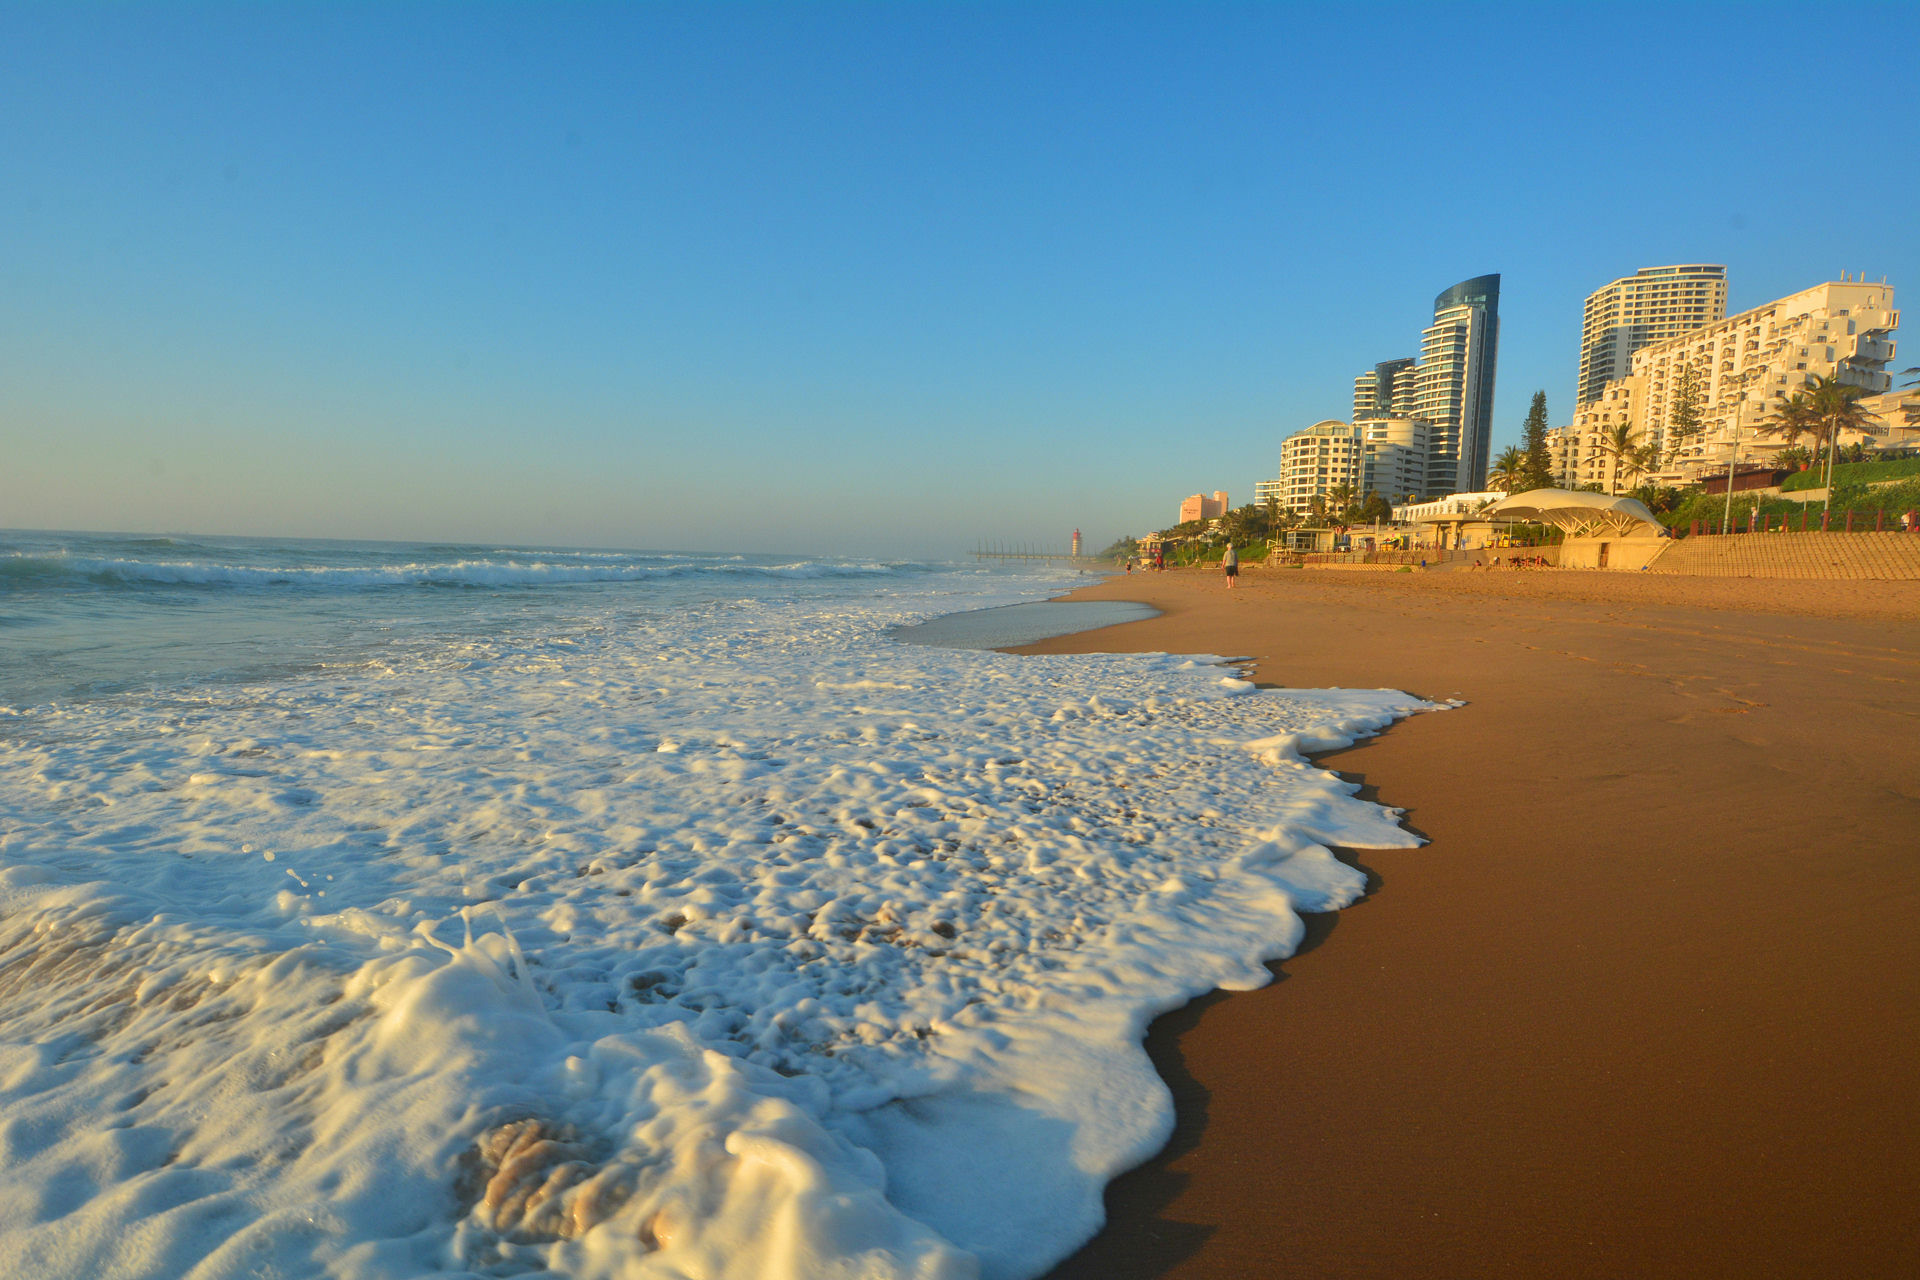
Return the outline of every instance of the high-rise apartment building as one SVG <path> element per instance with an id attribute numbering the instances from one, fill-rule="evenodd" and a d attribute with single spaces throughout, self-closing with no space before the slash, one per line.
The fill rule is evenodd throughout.
<path id="1" fill-rule="evenodd" d="M 1421 419 L 1375 417 L 1349 424 L 1329 419 L 1290 436 L 1283 443 L 1279 478 L 1256 483 L 1255 504 L 1264 507 L 1270 498 L 1284 508 L 1306 515 L 1311 510 L 1313 499 L 1344 485 L 1356 500 L 1376 492 L 1395 502 L 1420 493 L 1426 479 L 1431 426 Z"/>
<path id="2" fill-rule="evenodd" d="M 1596 397 L 1576 408 L 1573 422 L 1560 446 L 1560 464 L 1570 478 L 1568 488 L 1597 483 L 1608 493 L 1624 492 L 1649 474 L 1636 470 L 1637 456 L 1630 451 L 1646 444 L 1645 434 L 1639 425 L 1647 386 L 1647 379 L 1631 375 L 1608 381 Z"/>
<path id="3" fill-rule="evenodd" d="M 1426 474 L 1402 491 L 1434 496 L 1483 487 L 1488 463 L 1498 339 L 1499 274 L 1466 280 L 1441 293 L 1435 300 L 1433 325 L 1423 331 L 1420 357 L 1384 361 L 1354 379 L 1354 422 L 1380 419 L 1426 422 L 1431 427 L 1425 444 Z"/>
<path id="4" fill-rule="evenodd" d="M 1818 373 L 1875 395 L 1891 388 L 1886 366 L 1896 353 L 1892 335 L 1899 322 L 1890 285 L 1847 280 L 1824 283 L 1635 353 L 1631 374 L 1647 380 L 1639 423 L 1644 436 L 1684 469 L 1720 464 L 1731 451 L 1731 432 L 1744 430 L 1748 437 L 1768 418 L 1777 400 Z M 1692 371 L 1704 429 L 1691 441 L 1669 440 L 1667 430 L 1683 367 Z"/>
<path id="5" fill-rule="evenodd" d="M 1626 486 L 1647 475 L 1665 482 L 1690 481 L 1727 464 L 1738 447 L 1740 459 L 1759 461 L 1782 448 L 1787 441 L 1762 431 L 1780 400 L 1818 374 L 1861 389 L 1870 395 L 1887 392 L 1892 384 L 1885 367 L 1895 356 L 1899 316 L 1889 284 L 1847 280 L 1828 282 L 1635 351 L 1628 376 L 1607 381 L 1598 396 L 1575 413 L 1574 482 Z M 1620 475 L 1608 437 L 1624 426 L 1629 443 L 1652 452 L 1651 470 Z M 1674 438 L 1671 428 L 1679 393 L 1690 382 L 1701 427 L 1687 439 Z"/>
<path id="6" fill-rule="evenodd" d="M 1693 264 L 1645 268 L 1594 291 L 1585 301 L 1576 405 L 1584 405 L 1597 398 L 1607 381 L 1629 375 L 1633 353 L 1645 347 L 1664 342 L 1726 317 L 1727 285 L 1724 265 Z"/>
<path id="7" fill-rule="evenodd" d="M 1426 493 L 1431 496 L 1484 488 L 1492 424 L 1498 337 L 1499 274 L 1466 280 L 1439 294 L 1434 303 L 1434 324 L 1423 331 L 1412 416 L 1432 424 Z"/>
<path id="8" fill-rule="evenodd" d="M 1294 434 L 1283 441 L 1277 496 L 1281 506 L 1304 515 L 1310 512 L 1315 495 L 1324 496 L 1337 486 L 1346 486 L 1357 496 L 1363 495 L 1365 459 L 1360 429 L 1339 420 L 1325 420 Z"/>
<path id="9" fill-rule="evenodd" d="M 1363 420 L 1411 417 L 1417 390 L 1416 362 L 1411 356 L 1379 363 L 1373 369 L 1356 377 L 1354 381 L 1353 420 L 1357 423 Z"/>
<path id="10" fill-rule="evenodd" d="M 1573 489 L 1579 486 L 1581 433 L 1572 426 L 1549 429 L 1545 442 L 1549 454 L 1551 481 L 1554 487 Z"/>
<path id="11" fill-rule="evenodd" d="M 1431 440 L 1431 424 L 1419 419 L 1397 418 L 1365 418 L 1354 422 L 1363 442 L 1363 463 L 1362 494 L 1378 493 L 1392 502 L 1406 501 L 1409 495 L 1419 495 L 1425 486 Z"/>

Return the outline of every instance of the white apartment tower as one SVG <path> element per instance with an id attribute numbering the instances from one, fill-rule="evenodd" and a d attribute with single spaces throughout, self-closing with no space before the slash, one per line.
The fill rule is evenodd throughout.
<path id="1" fill-rule="evenodd" d="M 1278 487 L 1267 491 L 1275 493 L 1282 507 L 1304 515 L 1310 512 L 1314 496 L 1324 496 L 1337 486 L 1345 485 L 1358 496 L 1364 496 L 1365 458 L 1361 433 L 1356 426 L 1337 420 L 1324 420 L 1288 437 L 1283 443 Z"/>
<path id="2" fill-rule="evenodd" d="M 1418 418 L 1365 418 L 1354 423 L 1363 443 L 1363 466 L 1362 493 L 1379 493 L 1391 502 L 1404 502 L 1411 495 L 1421 495 L 1425 485 L 1431 445 L 1431 424 Z"/>
<path id="3" fill-rule="evenodd" d="M 1727 285 L 1724 265 L 1694 264 L 1645 268 L 1602 287 L 1589 295 L 1585 302 L 1576 406 L 1596 400 L 1609 380 L 1623 378 L 1631 372 L 1631 358 L 1639 349 L 1667 341 L 1726 317 Z"/>
<path id="4" fill-rule="evenodd" d="M 1738 448 L 1740 461 L 1762 461 L 1787 443 L 1762 431 L 1780 400 L 1818 374 L 1861 388 L 1870 395 L 1888 392 L 1899 316 L 1890 284 L 1846 280 L 1824 283 L 1634 352 L 1629 375 L 1607 381 L 1593 400 L 1579 407 L 1571 431 L 1579 439 L 1568 449 L 1576 464 L 1574 482 L 1626 486 L 1636 477 L 1616 475 L 1617 463 L 1605 447 L 1607 434 L 1624 424 L 1633 443 L 1653 446 L 1661 459 L 1652 476 L 1663 481 L 1691 481 L 1728 463 Z M 1687 441 L 1668 438 L 1674 398 L 1688 369 L 1695 385 L 1702 431 Z"/>
<path id="5" fill-rule="evenodd" d="M 1645 415 L 1639 409 L 1645 399 L 1646 379 L 1632 375 L 1608 381 L 1595 398 L 1577 407 L 1574 419 L 1556 453 L 1556 463 L 1568 478 L 1567 488 L 1597 483 L 1609 494 L 1628 490 L 1647 476 L 1633 469 L 1629 456 L 1616 451 L 1613 446 L 1623 439 L 1630 448 L 1647 443 L 1646 434 L 1638 424 Z"/>
<path id="6" fill-rule="evenodd" d="M 1547 433 L 1546 444 L 1549 454 L 1552 482 L 1555 487 L 1574 489 L 1582 482 L 1579 478 L 1580 468 L 1579 464 L 1582 435 L 1573 425 L 1550 429 Z"/>
<path id="7" fill-rule="evenodd" d="M 1679 456 L 1668 464 L 1689 476 L 1729 458 L 1736 429 L 1751 443 L 1781 397 L 1819 374 L 1862 389 L 1871 396 L 1892 387 L 1886 367 L 1897 351 L 1892 336 L 1899 323 L 1891 286 L 1883 283 L 1827 282 L 1635 353 L 1631 374 L 1646 381 L 1637 420 L 1648 441 L 1672 454 L 1678 445 Z M 1704 431 L 1692 442 L 1668 441 L 1666 429 L 1682 366 L 1691 366 L 1700 396 Z M 1784 446 L 1784 440 L 1758 441 L 1768 452 Z"/>

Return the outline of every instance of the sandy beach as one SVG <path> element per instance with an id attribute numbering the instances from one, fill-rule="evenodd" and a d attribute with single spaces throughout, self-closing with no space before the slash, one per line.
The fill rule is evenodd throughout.
<path id="1" fill-rule="evenodd" d="M 1405 814 L 1426 848 L 1353 854 L 1373 883 L 1368 899 L 1338 915 L 1314 917 L 1307 944 L 1262 991 L 1205 998 L 1155 1023 L 1148 1045 L 1177 1098 L 1180 1125 L 1167 1151 L 1109 1188 L 1109 1226 L 1055 1277 L 1908 1277 L 1920 1267 L 1920 583 L 1762 582 L 1554 572 L 1407 574 L 1252 570 L 1230 594 L 1216 571 L 1112 576 L 1073 597 L 1153 603 L 1162 617 L 1032 645 L 1030 652 L 1157 650 L 1251 656 L 1263 684 L 1394 688 L 1466 705 L 1413 718 L 1325 762 Z"/>

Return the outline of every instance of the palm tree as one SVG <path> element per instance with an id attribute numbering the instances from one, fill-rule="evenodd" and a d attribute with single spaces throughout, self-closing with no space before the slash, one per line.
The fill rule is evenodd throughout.
<path id="1" fill-rule="evenodd" d="M 1799 436 L 1815 432 L 1814 415 L 1804 389 L 1781 397 L 1766 421 L 1759 425 L 1758 430 L 1765 434 L 1782 436 L 1789 448 L 1795 447 Z"/>
<path id="2" fill-rule="evenodd" d="M 1817 438 L 1831 445 L 1837 444 L 1839 435 L 1846 431 L 1864 432 L 1873 415 L 1857 404 L 1866 391 L 1860 387 L 1842 383 L 1835 378 L 1815 374 L 1808 382 L 1804 393 L 1810 420 Z"/>
<path id="3" fill-rule="evenodd" d="M 1649 443 L 1633 449 L 1627 462 L 1629 474 L 1649 475 L 1658 470 L 1661 464 L 1661 452 L 1658 445 Z"/>
<path id="4" fill-rule="evenodd" d="M 1617 494 L 1619 477 L 1622 470 L 1630 473 L 1643 470 L 1644 452 L 1630 423 L 1624 422 L 1602 429 L 1599 450 L 1616 460 L 1610 479 L 1609 494 Z"/>
<path id="5" fill-rule="evenodd" d="M 1862 388 L 1842 383 L 1830 376 L 1814 375 L 1808 382 L 1805 394 L 1817 437 L 1828 442 L 1827 497 L 1822 510 L 1830 509 L 1832 472 L 1839 436 L 1844 431 L 1865 431 L 1870 420 L 1875 417 L 1857 403 L 1865 393 Z"/>
<path id="6" fill-rule="evenodd" d="M 1488 479 L 1490 486 L 1510 494 L 1517 486 L 1526 482 L 1529 465 L 1529 458 L 1525 451 L 1516 446 L 1508 446 L 1496 457 Z"/>

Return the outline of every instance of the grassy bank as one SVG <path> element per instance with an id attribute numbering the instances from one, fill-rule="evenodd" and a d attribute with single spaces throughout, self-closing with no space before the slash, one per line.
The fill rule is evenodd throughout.
<path id="1" fill-rule="evenodd" d="M 1920 476 L 1920 458 L 1836 464 L 1833 470 L 1833 479 L 1836 486 L 1863 485 L 1878 481 Z M 1817 467 L 1790 475 L 1780 486 L 1784 493 L 1823 487 L 1825 473 Z"/>
<path id="2" fill-rule="evenodd" d="M 1910 510 L 1920 511 L 1920 470 L 1911 479 L 1880 487 L 1869 487 L 1871 480 L 1842 477 L 1848 466 L 1837 467 L 1831 509 L 1836 526 L 1843 521 L 1846 510 L 1855 511 L 1857 528 L 1863 514 L 1870 529 L 1876 512 L 1886 512 L 1888 525 L 1896 524 L 1899 513 Z M 1791 517 L 1796 528 L 1803 510 L 1809 510 L 1812 524 L 1817 524 L 1822 504 L 1783 495 L 1733 494 L 1732 523 L 1743 527 L 1757 507 L 1762 517 Z M 1667 526 L 1685 530 L 1697 519 L 1718 528 L 1727 510 L 1726 494 L 1695 494 L 1689 495 L 1660 518 Z M 1869 468 L 1902 465 L 1883 463 L 1849 464 Z"/>

